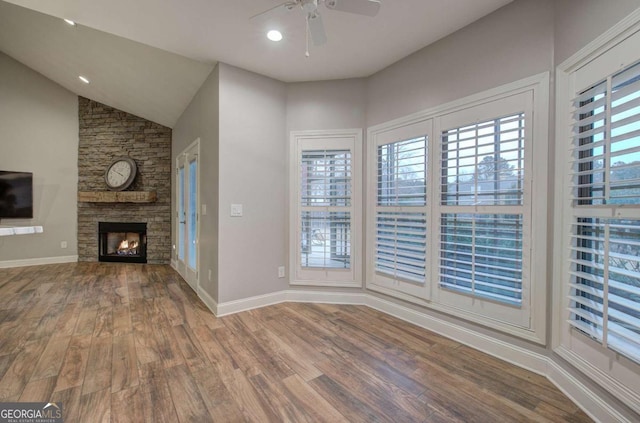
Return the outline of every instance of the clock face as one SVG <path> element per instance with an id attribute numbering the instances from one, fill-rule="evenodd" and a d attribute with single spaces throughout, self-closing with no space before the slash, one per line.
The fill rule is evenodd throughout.
<path id="1" fill-rule="evenodd" d="M 127 188 L 132 183 L 135 176 L 135 170 L 136 172 L 135 163 L 130 159 L 119 159 L 112 163 L 107 170 L 105 177 L 106 182 L 109 188 L 116 190 L 121 190 Z"/>

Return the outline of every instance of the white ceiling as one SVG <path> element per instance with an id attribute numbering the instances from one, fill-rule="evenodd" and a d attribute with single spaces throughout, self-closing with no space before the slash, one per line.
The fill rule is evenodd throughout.
<path id="1" fill-rule="evenodd" d="M 212 65 L 207 65 L 181 56 L 82 26 L 71 27 L 59 19 L 6 3 L 0 1 L 0 51 L 10 56 L 75 93 L 172 128 L 212 69 Z M 91 82 L 88 86 L 78 79 L 79 74 L 88 77 Z"/>
<path id="2" fill-rule="evenodd" d="M 488 14 L 513 0 L 382 0 L 381 12 L 374 18 L 329 10 L 320 6 L 328 38 L 324 46 L 310 48 L 311 57 L 305 58 L 305 23 L 303 11 L 297 10 L 270 20 L 249 20 L 252 16 L 278 4 L 279 0 L 80 0 L 6 0 L 11 3 L 60 18 L 69 18 L 81 24 L 74 29 L 66 26 L 62 21 L 0 2 L 0 50 L 22 62 L 74 92 L 145 117 L 158 115 L 153 120 L 169 126 L 173 125 L 199 86 L 215 63 L 220 61 L 287 82 L 334 79 L 369 76 L 408 55 Z M 266 30 L 275 28 L 281 30 L 286 38 L 278 44 L 265 39 Z M 92 85 L 78 87 L 77 73 L 91 73 Z M 109 92 L 121 100 L 103 101 Z M 135 101 L 139 95 L 141 104 L 122 107 Z M 138 111 L 143 106 L 148 107 L 147 116 Z M 93 90 L 101 90 L 101 98 Z"/>

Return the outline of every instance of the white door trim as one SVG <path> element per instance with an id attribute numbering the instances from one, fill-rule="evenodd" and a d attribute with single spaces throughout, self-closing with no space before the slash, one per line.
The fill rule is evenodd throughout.
<path id="1" fill-rule="evenodd" d="M 197 138 L 180 153 L 176 157 L 175 167 L 176 169 L 176 196 L 175 200 L 176 206 L 175 210 L 176 214 L 175 238 L 176 240 L 175 267 L 178 272 L 189 284 L 198 293 L 200 284 L 199 278 L 200 258 L 199 240 L 200 236 L 200 162 L 200 138 Z M 195 220 L 196 231 L 195 236 L 195 269 L 191 269 L 188 264 L 189 256 L 185 255 L 184 260 L 180 260 L 179 256 L 180 250 L 180 227 L 182 219 L 179 215 L 181 194 L 181 187 L 178 178 L 180 166 L 183 166 L 185 170 L 185 186 L 189 185 L 189 163 L 194 160 L 197 162 L 195 179 L 196 183 Z M 184 219 L 185 229 L 184 237 L 187 238 L 189 218 L 185 213 Z M 186 247 L 185 251 L 192 251 Z M 187 197 L 184 201 L 188 202 Z"/>

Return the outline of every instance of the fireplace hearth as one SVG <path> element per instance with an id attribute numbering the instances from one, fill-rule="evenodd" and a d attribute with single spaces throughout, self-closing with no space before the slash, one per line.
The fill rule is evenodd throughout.
<path id="1" fill-rule="evenodd" d="M 100 262 L 147 263 L 146 249 L 147 239 L 147 223 L 113 222 L 99 222 L 99 227 L 98 258 Z"/>

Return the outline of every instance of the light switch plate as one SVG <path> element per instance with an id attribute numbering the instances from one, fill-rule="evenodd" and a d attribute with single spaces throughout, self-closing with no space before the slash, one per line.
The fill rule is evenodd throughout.
<path id="1" fill-rule="evenodd" d="M 243 215 L 243 205 L 241 204 L 231 204 L 231 217 L 242 217 Z"/>

